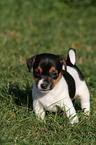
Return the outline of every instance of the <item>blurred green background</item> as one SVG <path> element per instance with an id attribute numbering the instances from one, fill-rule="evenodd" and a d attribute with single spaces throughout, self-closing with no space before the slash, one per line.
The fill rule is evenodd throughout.
<path id="1" fill-rule="evenodd" d="M 33 142 L 42 144 L 54 144 L 58 143 L 65 144 L 95 144 L 95 137 L 94 133 L 96 130 L 95 122 L 96 116 L 96 76 L 96 0 L 31 0 L 0 0 L 0 89 L 1 111 L 1 140 L 2 144 L 29 144 Z M 32 110 L 27 113 L 25 113 L 31 105 L 29 105 L 28 96 L 31 97 L 31 89 L 33 84 L 33 80 L 32 73 L 29 73 L 26 66 L 26 59 L 36 54 L 41 53 L 48 52 L 61 55 L 66 59 L 69 47 L 75 48 L 77 55 L 77 64 L 82 71 L 90 91 L 91 97 L 91 114 L 88 121 L 84 120 L 84 116 L 80 114 L 81 122 L 75 129 L 75 127 L 71 128 L 68 123 L 64 122 L 63 117 L 58 118 L 54 121 L 50 120 L 55 118 L 53 114 L 49 119 L 47 119 L 49 123 L 44 126 L 42 123 L 38 125 L 38 121 L 35 120 L 35 116 Z M 72 135 L 71 129 L 74 130 Z"/>

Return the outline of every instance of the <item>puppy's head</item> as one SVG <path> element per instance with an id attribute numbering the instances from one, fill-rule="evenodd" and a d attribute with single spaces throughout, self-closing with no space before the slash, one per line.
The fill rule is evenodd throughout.
<path id="1" fill-rule="evenodd" d="M 53 89 L 54 87 L 60 79 L 61 78 L 62 66 L 63 65 L 65 65 L 65 69 L 66 67 L 66 63 L 65 61 L 61 56 L 47 53 L 42 53 L 44 54 L 41 54 L 34 56 L 33 57 L 28 59 L 27 62 L 27 66 L 29 70 L 30 71 L 33 67 L 33 74 L 36 84 L 37 88 L 41 91 L 45 91 L 45 92 Z"/>

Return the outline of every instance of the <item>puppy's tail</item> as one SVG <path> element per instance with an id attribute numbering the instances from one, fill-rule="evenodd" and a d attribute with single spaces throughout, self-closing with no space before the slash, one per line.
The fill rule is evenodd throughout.
<path id="1" fill-rule="evenodd" d="M 68 52 L 68 54 L 67 58 L 66 63 L 68 66 L 72 66 L 76 64 L 76 54 L 75 49 L 71 48 L 70 48 Z"/>

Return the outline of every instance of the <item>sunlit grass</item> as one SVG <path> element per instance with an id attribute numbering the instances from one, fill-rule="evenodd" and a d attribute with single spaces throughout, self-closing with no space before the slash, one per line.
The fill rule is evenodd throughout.
<path id="1" fill-rule="evenodd" d="M 8 1 L 4 0 L 0 2 L 0 104 L 1 102 L 0 111 L 0 116 L 1 138 L 0 143 L 8 145 L 13 144 L 17 145 L 42 144 L 69 144 L 67 145 L 76 144 L 96 144 L 96 137 L 95 133 L 96 129 L 96 97 L 95 99 L 96 93 L 96 39 L 95 41 L 96 33 L 96 10 L 95 6 L 78 6 L 73 4 L 71 5 L 58 0 L 50 0 L 47 2 L 43 0 L 38 1 L 32 0 L 24 0 L 20 1 L 10 0 Z M 91 100 L 91 111 L 90 115 L 87 119 L 84 115 L 80 109 L 77 112 L 80 122 L 72 127 L 69 121 L 66 117 L 65 112 L 60 111 L 56 114 L 48 113 L 47 111 L 46 118 L 46 123 L 41 122 L 37 121 L 33 110 L 32 109 L 32 103 L 31 92 L 34 80 L 33 79 L 32 73 L 33 72 L 29 73 L 26 66 L 26 59 L 38 53 L 48 52 L 61 55 L 66 59 L 68 50 L 70 47 L 75 48 L 77 56 L 77 64 L 83 73 L 90 92 Z"/>

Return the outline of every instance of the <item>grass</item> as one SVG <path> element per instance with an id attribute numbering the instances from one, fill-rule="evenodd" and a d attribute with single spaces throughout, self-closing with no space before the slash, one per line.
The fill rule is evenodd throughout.
<path id="1" fill-rule="evenodd" d="M 81 5 L 78 7 L 77 5 L 64 3 L 64 1 L 60 0 L 47 0 L 49 1 L 41 0 L 37 1 L 33 0 L 16 0 L 10 0 L 8 1 L 4 0 L 0 2 L 0 103 L 1 101 L 0 110 L 0 117 L 1 115 L 0 123 L 0 132 L 1 136 L 0 143 L 6 145 L 14 144 L 15 145 L 46 144 L 61 144 L 76 145 L 74 144 L 95 145 L 96 143 L 96 97 L 95 99 L 96 93 L 96 39 L 95 41 L 96 33 L 96 7 L 91 5 L 85 6 Z M 48 52 L 62 55 L 65 59 L 67 56 L 67 52 L 70 47 L 78 48 L 77 51 L 77 63 L 84 75 L 91 94 L 91 111 L 90 115 L 87 119 L 82 113 L 82 111 L 78 110 L 78 114 L 80 121 L 77 125 L 71 126 L 65 114 L 59 111 L 57 114 L 58 115 L 49 113 L 46 116 L 46 124 L 42 122 L 37 121 L 34 113 L 32 109 L 31 88 L 32 90 L 33 80 L 32 73 L 29 73 L 26 66 L 26 59 L 38 53 Z"/>

